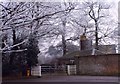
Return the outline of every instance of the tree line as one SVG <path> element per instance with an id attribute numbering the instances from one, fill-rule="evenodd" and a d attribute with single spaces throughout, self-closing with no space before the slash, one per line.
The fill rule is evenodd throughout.
<path id="1" fill-rule="evenodd" d="M 106 42 L 105 38 L 111 38 L 115 29 L 113 26 L 114 22 L 110 23 L 111 19 L 108 19 L 111 17 L 108 12 L 111 6 L 109 4 L 96 1 L 96 2 L 92 1 L 89 1 L 81 3 L 63 2 L 7 2 L 5 3 L 1 2 L 0 5 L 1 9 L 0 17 L 0 21 L 1 25 L 0 26 L 1 46 L 0 51 L 2 51 L 2 62 L 4 75 L 13 72 L 14 74 L 17 70 L 17 72 L 21 72 L 23 70 L 23 66 L 24 67 L 32 68 L 30 67 L 35 66 L 38 64 L 38 54 L 42 52 L 39 50 L 43 47 L 37 44 L 39 44 L 41 40 L 45 40 L 45 39 L 57 41 L 57 40 L 61 39 L 62 46 L 61 47 L 62 55 L 65 55 L 67 51 L 66 44 L 67 46 L 67 42 L 71 41 L 73 42 L 79 40 L 80 35 L 84 34 L 91 39 L 93 39 L 95 44 L 95 49 L 98 49 L 98 45 L 102 42 Z"/>

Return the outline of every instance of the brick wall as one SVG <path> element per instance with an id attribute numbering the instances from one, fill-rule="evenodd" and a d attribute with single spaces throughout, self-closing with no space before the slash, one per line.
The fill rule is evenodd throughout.
<path id="1" fill-rule="evenodd" d="M 90 56 L 86 56 L 76 57 L 75 61 L 77 66 L 77 74 L 83 74 L 86 75 L 84 74 L 89 75 L 118 75 L 120 67 L 119 69 L 118 65 L 119 67 L 118 63 L 119 61 L 118 56 L 120 56 L 120 54 L 111 54 L 107 55 L 99 55 L 95 56 L 95 55 Z"/>

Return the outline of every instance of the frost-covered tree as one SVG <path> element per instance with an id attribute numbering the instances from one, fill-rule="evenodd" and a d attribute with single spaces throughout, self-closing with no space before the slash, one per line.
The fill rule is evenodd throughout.
<path id="1" fill-rule="evenodd" d="M 55 36 L 58 36 L 55 38 L 60 37 L 61 37 L 62 45 L 62 51 L 64 56 L 66 53 L 66 44 L 67 40 L 66 39 L 68 38 L 66 38 L 68 35 L 70 28 L 67 27 L 68 23 L 69 25 L 71 13 L 75 8 L 75 4 L 71 2 L 66 3 L 68 2 L 61 2 L 60 5 L 60 9 L 63 10 L 71 8 L 70 9 L 70 10 L 62 12 L 62 13 L 56 15 L 57 19 L 53 21 L 58 22 L 54 25 L 57 27 L 53 33 L 51 33 Z"/>
<path id="2" fill-rule="evenodd" d="M 113 18 L 112 14 L 109 12 L 112 10 L 113 4 L 106 2 L 108 1 L 102 1 L 93 0 L 89 1 L 83 1 L 82 3 L 78 3 L 79 7 L 78 5 L 75 11 L 77 16 L 75 16 L 71 17 L 71 23 L 75 29 L 76 31 L 76 32 L 75 36 L 70 38 L 70 40 L 78 40 L 81 34 L 85 34 L 88 38 L 93 40 L 93 43 L 95 43 L 95 48 L 98 49 L 98 45 L 103 44 L 101 45 L 106 44 L 112 43 L 113 42 L 109 42 L 113 39 L 114 35 L 113 34 L 116 29 L 116 22 Z M 73 14 L 74 16 L 74 13 Z"/>
<path id="3" fill-rule="evenodd" d="M 94 29 L 92 30 L 94 30 L 95 42 L 95 48 L 98 49 L 98 47 L 100 40 L 104 38 L 109 37 L 110 34 L 113 33 L 114 30 L 113 25 L 115 22 L 111 19 L 113 18 L 109 18 L 111 17 L 110 14 L 109 10 L 111 6 L 112 5 L 105 2 L 97 1 L 88 1 L 83 3 L 85 8 L 84 13 L 85 11 L 85 15 L 86 13 L 91 20 L 89 21 L 92 22 L 93 20 L 94 26 L 93 24 Z M 112 20 L 113 22 L 112 26 L 111 24 L 110 26 Z"/>
<path id="4" fill-rule="evenodd" d="M 1 1 L 0 5 L 1 9 L 0 23 L 1 23 L 0 27 L 0 31 L 1 35 L 3 38 L 2 43 L 2 47 L 0 47 L 0 50 L 4 53 L 10 52 L 9 60 L 9 64 L 14 65 L 15 65 L 17 58 L 20 59 L 22 54 L 26 54 L 27 63 L 28 63 L 29 67 L 32 66 L 36 65 L 37 61 L 37 55 L 39 51 L 38 50 L 38 43 L 39 39 L 41 39 L 46 36 L 50 36 L 51 32 L 53 32 L 55 28 L 54 25 L 54 19 L 58 18 L 56 17 L 57 13 L 59 15 L 66 11 L 66 12 L 73 9 L 72 7 L 68 7 L 64 9 L 58 8 L 60 7 L 60 3 L 41 2 L 8 2 L 2 3 Z M 18 41 L 18 35 L 23 33 L 24 31 L 25 33 L 25 38 L 20 37 Z M 4 32 L 7 36 L 7 41 L 6 41 L 3 36 Z M 23 44 L 28 43 L 30 44 L 27 47 Z M 30 52 L 33 52 L 34 55 L 30 56 L 28 56 L 31 55 Z M 20 47 L 23 46 L 25 47 Z M 35 50 L 37 51 L 32 51 Z M 35 59 L 32 59 L 33 58 Z M 36 61 L 33 61 L 34 60 Z"/>
<path id="5" fill-rule="evenodd" d="M 51 19 L 56 19 L 56 16 L 55 15 L 59 14 L 59 15 L 66 11 L 69 11 L 73 9 L 73 7 L 68 7 L 64 9 L 59 8 L 60 4 L 61 3 L 58 3 L 54 2 L 56 3 L 44 2 L 10 2 L 6 3 L 0 3 L 1 8 L 2 6 L 2 11 L 0 21 L 2 25 L 1 24 L 1 28 L 0 31 L 5 32 L 8 30 L 9 31 L 11 31 L 11 29 L 15 32 L 16 29 L 19 33 L 20 32 L 23 30 L 27 30 L 29 34 L 31 32 L 35 34 L 36 33 L 39 35 L 35 35 L 41 38 L 43 36 L 44 36 L 49 33 L 53 30 L 53 27 L 49 27 L 54 23 L 51 22 L 55 21 Z"/>

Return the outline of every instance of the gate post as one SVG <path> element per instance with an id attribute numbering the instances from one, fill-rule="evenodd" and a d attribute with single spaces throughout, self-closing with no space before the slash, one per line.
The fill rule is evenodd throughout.
<path id="1" fill-rule="evenodd" d="M 76 75 L 79 75 L 79 57 L 75 57 L 75 61 L 76 69 Z"/>

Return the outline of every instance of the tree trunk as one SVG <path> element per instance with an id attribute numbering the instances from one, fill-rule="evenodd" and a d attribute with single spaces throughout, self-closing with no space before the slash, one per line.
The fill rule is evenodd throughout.
<path id="1" fill-rule="evenodd" d="M 16 43 L 16 32 L 13 28 L 12 33 L 13 31 L 13 39 L 12 37 L 13 41 L 13 45 L 17 44 Z M 12 65 L 13 63 L 14 58 L 15 54 L 13 51 L 10 56 L 10 59 L 9 64 Z M 13 47 L 12 50 L 16 50 L 17 48 L 18 47 Z"/>
<path id="2" fill-rule="evenodd" d="M 98 49 L 98 24 L 96 20 L 95 23 L 95 49 Z"/>
<path id="3" fill-rule="evenodd" d="M 64 18 L 64 20 L 62 22 L 63 27 L 62 34 L 62 41 L 63 53 L 63 57 L 66 53 L 66 45 L 65 34 L 66 22 L 66 18 Z"/>
<path id="4" fill-rule="evenodd" d="M 63 53 L 63 57 L 66 53 L 66 44 L 65 37 L 66 36 L 62 35 L 62 43 Z"/>

